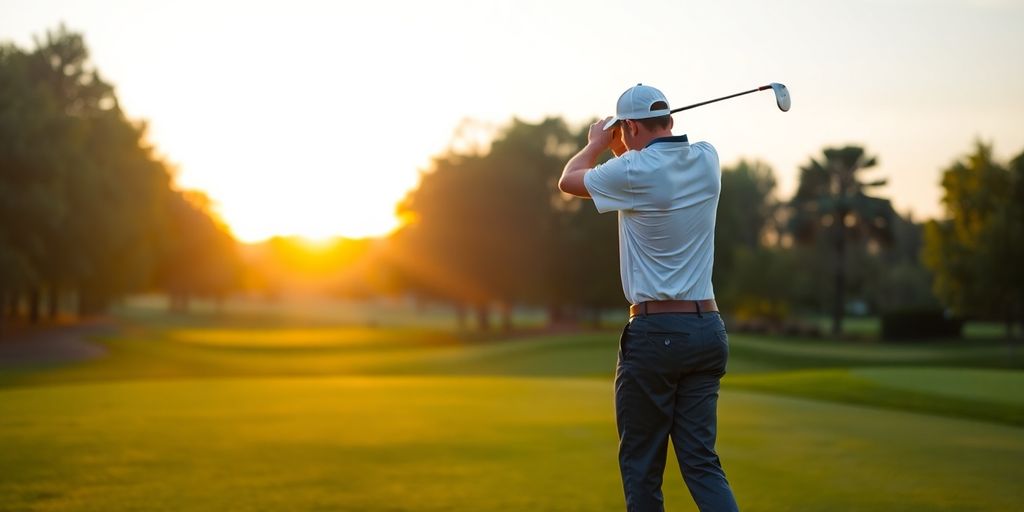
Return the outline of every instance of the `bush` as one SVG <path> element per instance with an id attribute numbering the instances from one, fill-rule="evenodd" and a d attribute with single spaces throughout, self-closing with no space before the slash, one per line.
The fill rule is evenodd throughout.
<path id="1" fill-rule="evenodd" d="M 942 309 L 914 309 L 894 311 L 881 315 L 882 339 L 887 341 L 910 340 L 924 340 L 958 338 L 962 337 L 963 320 L 948 316 Z"/>

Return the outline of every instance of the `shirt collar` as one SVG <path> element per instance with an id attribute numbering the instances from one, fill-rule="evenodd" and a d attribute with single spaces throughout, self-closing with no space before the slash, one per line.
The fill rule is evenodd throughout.
<path id="1" fill-rule="evenodd" d="M 645 149 L 657 143 L 666 142 L 677 142 L 688 143 L 688 138 L 686 134 L 677 136 L 659 137 L 649 142 Z"/>

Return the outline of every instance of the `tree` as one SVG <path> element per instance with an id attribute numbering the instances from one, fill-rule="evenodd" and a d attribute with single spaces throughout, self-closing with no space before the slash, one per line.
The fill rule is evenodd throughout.
<path id="1" fill-rule="evenodd" d="M 801 169 L 799 188 L 790 203 L 790 229 L 797 244 L 830 249 L 832 261 L 833 300 L 832 313 L 832 335 L 840 335 L 849 282 L 846 262 L 850 244 L 887 243 L 891 241 L 891 229 L 894 213 L 890 201 L 868 195 L 870 188 L 886 184 L 884 179 L 868 183 L 861 181 L 860 173 L 876 165 L 876 158 L 867 156 L 862 146 L 847 146 L 840 148 L 825 148 L 822 159 L 813 159 Z"/>
<path id="2" fill-rule="evenodd" d="M 445 298 L 475 307 L 481 328 L 487 327 L 489 305 L 496 302 L 502 306 L 504 328 L 510 327 L 510 313 L 512 305 L 548 306 L 553 321 L 560 318 L 566 304 L 584 302 L 593 309 L 605 304 L 605 285 L 579 268 L 581 264 L 605 265 L 615 254 L 615 244 L 606 243 L 615 219 L 597 219 L 596 212 L 581 208 L 579 202 L 562 197 L 556 186 L 560 171 L 579 143 L 580 133 L 570 131 L 562 119 L 550 118 L 534 125 L 515 119 L 499 131 L 489 148 L 473 151 L 452 150 L 435 158 L 431 170 L 423 174 L 419 187 L 410 193 L 399 207 L 399 213 L 412 221 L 393 238 L 392 260 L 411 287 L 423 294 Z M 581 295 L 574 302 L 568 297 L 582 289 Z M 594 251 L 602 251 L 602 258 L 593 258 Z M 591 235 L 601 237 L 600 241 L 591 240 Z"/>
<path id="3" fill-rule="evenodd" d="M 714 284 L 717 294 L 723 297 L 723 306 L 733 307 L 737 305 L 736 300 L 745 283 L 737 274 L 737 261 L 741 252 L 748 254 L 756 252 L 764 245 L 766 235 L 775 222 L 778 206 L 774 193 L 776 182 L 772 169 L 764 162 L 741 160 L 733 167 L 723 167 L 721 193 L 717 211 L 715 235 Z"/>
<path id="4" fill-rule="evenodd" d="M 410 193 L 399 206 L 399 214 L 412 221 L 396 234 L 392 259 L 394 265 L 408 280 L 410 287 L 420 293 L 453 301 L 460 307 L 467 305 L 475 306 L 481 330 L 487 328 L 488 304 L 496 298 L 489 259 L 495 252 L 487 233 L 501 233 L 490 225 L 502 213 L 490 208 L 489 201 L 494 192 L 487 182 L 483 156 L 451 154 L 435 158 L 432 170 L 422 176 L 420 186 Z"/>
<path id="5" fill-rule="evenodd" d="M 242 280 L 242 265 L 236 242 L 228 229 L 209 215 L 210 201 L 206 196 L 197 192 L 185 193 L 168 191 L 170 209 L 169 224 L 164 232 L 162 250 L 156 270 L 156 284 L 170 295 L 170 306 L 173 311 L 183 312 L 187 311 L 191 297 L 210 297 L 220 300 L 228 293 L 240 287 Z"/>
<path id="6" fill-rule="evenodd" d="M 113 88 L 91 67 L 83 36 L 61 27 L 36 42 L 37 48 L 29 57 L 29 76 L 47 95 L 56 106 L 57 115 L 54 120 L 57 144 L 40 144 L 55 156 L 50 165 L 58 172 L 59 186 L 51 196 L 52 203 L 62 205 L 62 214 L 56 224 L 36 226 L 46 242 L 45 254 L 39 263 L 42 283 L 49 288 L 52 305 L 60 288 L 71 288 L 77 291 L 80 313 L 101 313 L 116 296 L 149 286 L 157 249 L 155 242 L 167 204 L 162 192 L 169 189 L 170 177 L 166 166 L 152 154 L 152 149 L 144 144 L 145 124 L 129 121 L 118 105 Z"/>
<path id="7" fill-rule="evenodd" d="M 739 245 L 751 249 L 761 246 L 767 230 L 773 225 L 779 205 L 774 195 L 776 182 L 773 170 L 765 163 L 757 160 L 749 161 L 741 159 L 735 166 L 722 168 L 722 187 L 716 222 L 716 243 L 720 238 L 732 245 Z"/>
<path id="8" fill-rule="evenodd" d="M 57 298 L 62 291 L 76 291 L 80 314 L 102 312 L 116 297 L 152 286 L 153 273 L 176 211 L 169 168 L 145 141 L 146 124 L 130 120 L 120 108 L 113 89 L 90 64 L 83 36 L 61 27 L 35 42 L 36 47 L 29 53 L 9 44 L 0 45 L 0 309 L 6 310 L 26 297 L 31 321 L 38 321 L 44 292 L 48 292 L 51 317 L 57 313 Z M 206 263 L 193 261 L 199 268 Z"/>
<path id="9" fill-rule="evenodd" d="M 554 214 L 557 220 L 556 230 L 551 249 L 547 253 L 553 267 L 547 299 L 550 323 L 558 323 L 578 321 L 581 312 L 588 316 L 591 324 L 599 325 L 601 313 L 611 308 L 625 309 L 626 304 L 619 275 L 618 227 L 615 215 L 598 213 L 591 200 L 583 200 L 567 194 L 559 194 L 554 201 Z M 575 133 L 571 147 L 567 147 L 564 156 L 565 160 L 586 144 L 590 122 L 584 124 Z M 613 157 L 609 151 L 599 157 L 598 163 L 602 163 Z M 556 187 L 558 172 L 550 178 L 550 187 Z"/>
<path id="10" fill-rule="evenodd" d="M 753 248 L 741 246 L 734 249 L 732 269 L 729 278 L 721 288 L 721 296 L 725 297 L 719 307 L 725 306 L 740 320 L 751 320 L 774 329 L 782 328 L 793 307 L 796 294 L 809 288 L 811 275 L 802 271 L 806 268 L 800 266 L 798 252 L 788 248 L 760 246 Z M 720 286 L 716 284 L 716 295 Z"/>
<path id="11" fill-rule="evenodd" d="M 1001 239 L 1007 243 L 1005 256 L 1002 260 L 1009 264 L 1002 269 L 1006 272 L 1006 281 L 1010 287 L 1016 291 L 1016 299 L 1010 311 L 1010 322 L 1014 316 L 1019 322 L 1022 333 L 1024 333 L 1024 267 L 1021 263 L 1024 259 L 1024 150 L 1018 156 L 1011 160 L 1008 168 L 1010 173 L 1010 200 L 1004 217 L 1005 223 L 1002 228 L 1005 238 Z"/>
<path id="12" fill-rule="evenodd" d="M 956 162 L 944 172 L 942 181 L 946 219 L 933 221 L 926 226 L 923 261 L 935 274 L 934 290 L 943 303 L 960 315 L 988 316 L 994 313 L 1003 317 L 1006 322 L 1008 339 L 1012 337 L 1014 320 L 1019 319 L 1024 301 L 1024 281 L 1020 267 L 1024 257 L 1024 208 L 1020 205 L 1024 197 L 1024 155 L 1018 156 L 1006 168 L 993 160 L 991 147 L 978 142 L 973 152 L 964 159 Z"/>
<path id="13" fill-rule="evenodd" d="M 865 287 L 872 307 L 876 310 L 888 313 L 911 310 L 935 310 L 941 307 L 932 290 L 933 275 L 921 262 L 921 253 L 924 243 L 924 224 L 915 221 L 910 214 L 905 215 L 893 215 L 892 230 L 892 243 L 884 247 L 869 246 L 869 254 L 872 248 L 879 249 L 868 262 Z"/>
<path id="14" fill-rule="evenodd" d="M 53 199 L 59 187 L 59 170 L 55 148 L 61 147 L 64 142 L 60 128 L 60 114 L 54 101 L 30 79 L 30 55 L 11 45 L 0 45 L 0 310 L 11 311 L 22 293 L 41 282 L 41 264 L 47 252 L 47 232 L 52 232 L 64 214 L 64 205 Z"/>

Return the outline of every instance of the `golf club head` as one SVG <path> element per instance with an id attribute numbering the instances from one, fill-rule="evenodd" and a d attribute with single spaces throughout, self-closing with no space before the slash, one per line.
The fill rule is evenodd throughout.
<path id="1" fill-rule="evenodd" d="M 778 107 L 781 111 L 786 112 L 790 109 L 791 103 L 790 95 L 786 86 L 780 83 L 771 83 L 770 85 L 775 95 Z"/>

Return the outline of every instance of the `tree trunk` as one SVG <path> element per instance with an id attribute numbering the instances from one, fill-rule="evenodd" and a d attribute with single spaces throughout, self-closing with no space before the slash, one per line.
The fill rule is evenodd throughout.
<path id="1" fill-rule="evenodd" d="M 460 302 L 456 302 L 454 305 L 458 329 L 461 330 L 465 330 L 467 325 L 467 314 L 465 305 Z"/>
<path id="2" fill-rule="evenodd" d="M 12 318 L 12 319 L 17 317 L 19 312 L 19 306 L 20 298 L 17 292 L 10 292 L 7 305 L 8 317 Z"/>
<path id="3" fill-rule="evenodd" d="M 836 251 L 835 256 L 835 282 L 834 299 L 831 331 L 833 336 L 837 337 L 841 334 L 845 305 L 845 251 L 846 247 L 845 240 L 845 221 L 846 211 L 840 211 L 835 222 L 835 247 Z"/>
<path id="4" fill-rule="evenodd" d="M 78 308 L 80 316 L 89 316 L 99 314 L 105 312 L 108 308 L 110 304 L 109 300 L 102 294 L 83 288 L 79 290 L 78 299 Z"/>
<path id="5" fill-rule="evenodd" d="M 169 310 L 174 313 L 178 313 L 183 314 L 188 312 L 190 299 L 188 292 L 174 292 L 169 295 Z"/>
<path id="6" fill-rule="evenodd" d="M 551 303 L 547 308 L 548 325 L 553 326 L 557 325 L 561 322 L 563 317 L 562 310 L 559 304 Z"/>
<path id="7" fill-rule="evenodd" d="M 1019 328 L 1022 335 L 1024 335 L 1024 300 L 1018 300 L 1013 306 L 1011 317 L 1011 323 L 1015 323 L 1019 321 Z M 1008 361 L 1012 362 L 1016 360 L 1016 340 L 1014 337 L 1010 337 L 1007 342 L 1008 348 Z"/>
<path id="8" fill-rule="evenodd" d="M 39 288 L 32 288 L 29 294 L 29 322 L 32 324 L 38 324 L 40 319 L 40 312 L 41 294 Z"/>
<path id="9" fill-rule="evenodd" d="M 1009 304 L 1006 308 L 1004 315 L 1005 329 L 1005 337 L 1008 342 L 1012 342 L 1013 338 L 1013 330 L 1015 321 L 1013 313 L 1013 306 Z"/>
<path id="10" fill-rule="evenodd" d="M 486 332 L 490 330 L 489 307 L 484 303 L 476 304 L 476 312 L 478 329 L 482 332 Z"/>
<path id="11" fill-rule="evenodd" d="M 60 293 L 58 287 L 55 285 L 51 285 L 48 290 L 48 308 L 47 315 L 50 320 L 54 320 L 57 318 L 59 311 L 59 303 Z"/>
<path id="12" fill-rule="evenodd" d="M 501 308 L 502 318 L 502 330 L 505 334 L 512 332 L 512 308 L 508 303 L 503 303 Z"/>
<path id="13" fill-rule="evenodd" d="M 7 293 L 0 288 L 0 338 L 3 338 L 4 330 L 6 325 L 7 315 L 6 303 L 7 299 Z"/>
<path id="14" fill-rule="evenodd" d="M 1015 316 L 1018 323 L 1019 332 L 1023 338 L 1024 336 L 1024 299 L 1019 299 L 1016 304 L 1016 312 Z"/>

